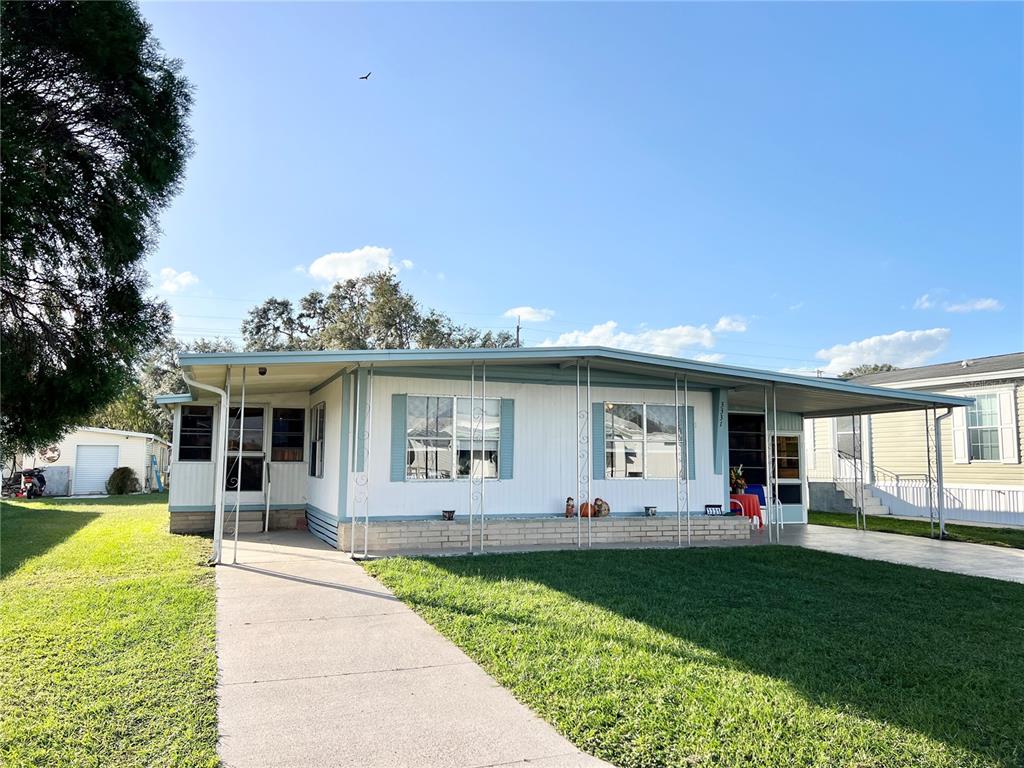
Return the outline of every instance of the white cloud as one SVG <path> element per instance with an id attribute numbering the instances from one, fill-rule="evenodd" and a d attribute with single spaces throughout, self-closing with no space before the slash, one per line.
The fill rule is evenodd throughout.
<path id="1" fill-rule="evenodd" d="M 406 259 L 396 263 L 392 262 L 392 249 L 375 246 L 364 246 L 355 250 L 344 252 L 334 252 L 323 255 L 311 263 L 307 271 L 312 277 L 332 283 L 343 280 L 360 278 L 374 271 L 393 269 L 397 271 L 402 268 L 412 269 L 412 262 Z"/>
<path id="2" fill-rule="evenodd" d="M 800 309 L 804 306 L 804 302 L 802 301 L 789 305 L 788 308 L 791 311 L 796 311 Z"/>
<path id="3" fill-rule="evenodd" d="M 967 313 L 977 311 L 999 311 L 1003 309 L 1002 303 L 996 299 L 992 298 L 980 298 L 970 300 L 957 304 L 945 304 L 944 308 L 946 312 L 959 313 Z"/>
<path id="4" fill-rule="evenodd" d="M 191 271 L 178 272 L 172 268 L 166 267 L 161 269 L 159 290 L 166 293 L 175 293 L 199 282 L 199 280 Z"/>
<path id="5" fill-rule="evenodd" d="M 934 305 L 934 300 L 927 292 L 916 299 L 913 305 L 913 308 L 919 310 L 924 310 L 932 308 Z"/>
<path id="6" fill-rule="evenodd" d="M 747 329 L 747 320 L 741 316 L 735 315 L 723 316 L 719 319 L 714 327 L 714 331 L 719 332 L 745 332 Z"/>
<path id="7" fill-rule="evenodd" d="M 578 330 L 562 334 L 553 340 L 545 340 L 540 346 L 606 346 L 671 356 L 681 355 L 682 350 L 698 346 L 709 349 L 714 346 L 715 336 L 707 326 L 684 325 L 661 329 L 650 329 L 632 333 L 618 330 L 617 322 L 608 321 L 585 331 Z"/>
<path id="8" fill-rule="evenodd" d="M 899 367 L 910 367 L 922 365 L 943 349 L 950 335 L 949 328 L 933 328 L 935 329 L 910 331 L 902 330 L 888 334 L 876 336 L 819 350 L 815 358 L 826 361 L 822 370 L 827 374 L 836 375 L 861 364 L 889 363 Z"/>
<path id="9" fill-rule="evenodd" d="M 524 321 L 529 322 L 544 322 L 551 319 L 555 314 L 554 310 L 548 309 L 539 309 L 528 306 L 509 308 L 502 316 L 513 319 L 519 318 Z"/>

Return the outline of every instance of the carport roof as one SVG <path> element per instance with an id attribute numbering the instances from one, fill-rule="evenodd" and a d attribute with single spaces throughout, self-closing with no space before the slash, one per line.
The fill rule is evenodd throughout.
<path id="1" fill-rule="evenodd" d="M 574 366 L 587 362 L 597 377 L 596 385 L 671 386 L 676 376 L 693 388 L 728 388 L 730 408 L 756 410 L 763 408 L 765 388 L 774 384 L 778 410 L 798 412 L 810 417 L 876 413 L 969 405 L 973 400 L 928 392 L 914 392 L 879 388 L 841 380 L 818 378 L 603 347 L 545 347 L 527 348 L 425 350 L 421 349 L 270 352 L 182 353 L 181 365 L 196 381 L 223 389 L 229 377 L 234 388 L 240 386 L 242 368 L 248 369 L 247 392 L 253 395 L 276 392 L 314 391 L 346 371 L 373 366 L 375 370 L 396 373 L 405 368 L 410 376 L 447 369 L 461 369 L 459 376 L 467 376 L 469 364 L 487 363 L 490 381 L 526 380 L 552 384 L 575 383 Z M 191 395 L 158 396 L 157 402 L 168 404 L 187 402 Z M 266 368 L 266 374 L 261 377 L 255 369 Z"/>

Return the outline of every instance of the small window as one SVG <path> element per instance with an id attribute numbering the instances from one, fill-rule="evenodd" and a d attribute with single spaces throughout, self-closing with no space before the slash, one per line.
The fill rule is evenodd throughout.
<path id="1" fill-rule="evenodd" d="M 776 436 L 778 479 L 800 479 L 799 437 L 791 435 L 780 435 Z"/>
<path id="2" fill-rule="evenodd" d="M 998 395 L 993 393 L 975 395 L 975 403 L 967 408 L 967 422 L 969 450 L 970 460 L 989 461 L 997 461 L 1001 460 L 999 441 L 999 416 Z"/>
<path id="3" fill-rule="evenodd" d="M 181 408 L 181 419 L 179 431 L 178 452 L 178 461 L 210 461 L 212 453 L 213 421 L 214 406 L 206 406 L 186 405 Z"/>
<path id="4" fill-rule="evenodd" d="M 311 409 L 311 423 L 309 469 L 309 475 L 320 478 L 324 475 L 324 442 L 326 403 L 320 403 Z"/>
<path id="5" fill-rule="evenodd" d="M 237 453 L 228 455 L 228 467 L 225 479 L 225 490 L 233 492 L 239 488 L 239 480 L 241 480 L 241 492 L 259 492 L 263 490 L 263 470 L 264 458 L 257 456 L 241 456 L 241 472 L 239 477 L 239 458 Z"/>
<path id="6" fill-rule="evenodd" d="M 305 410 L 300 408 L 273 408 L 271 462 L 303 462 L 304 433 L 305 423 Z"/>

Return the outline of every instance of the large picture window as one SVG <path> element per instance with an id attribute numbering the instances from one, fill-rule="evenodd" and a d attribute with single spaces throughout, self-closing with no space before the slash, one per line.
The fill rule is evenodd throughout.
<path id="1" fill-rule="evenodd" d="M 1001 460 L 999 440 L 999 414 L 998 395 L 994 393 L 974 395 L 976 402 L 967 408 L 967 425 L 969 452 L 970 461 L 997 461 Z"/>
<path id="2" fill-rule="evenodd" d="M 676 444 L 677 414 L 674 405 L 605 403 L 605 440 L 606 470 L 608 478 L 629 478 L 668 479 L 675 478 L 677 465 Z M 678 407 L 679 448 L 681 461 L 685 448 L 685 412 L 683 406 Z"/>
<path id="3" fill-rule="evenodd" d="M 301 408 L 274 408 L 272 414 L 272 437 L 271 462 L 299 462 L 303 461 L 305 410 Z"/>
<path id="4" fill-rule="evenodd" d="M 447 480 L 470 477 L 472 472 L 476 477 L 498 478 L 498 450 L 500 438 L 500 398 L 488 398 L 483 401 L 483 414 L 479 412 L 481 399 L 466 397 L 409 395 L 407 399 L 407 411 L 406 480 Z"/>
<path id="5" fill-rule="evenodd" d="M 179 429 L 178 452 L 178 461 L 210 461 L 212 454 L 213 420 L 214 407 L 210 406 L 186 405 L 181 408 L 181 421 Z"/>
<path id="6" fill-rule="evenodd" d="M 326 403 L 319 403 L 311 409 L 310 440 L 309 469 L 309 476 L 322 478 L 324 474 L 324 444 Z"/>

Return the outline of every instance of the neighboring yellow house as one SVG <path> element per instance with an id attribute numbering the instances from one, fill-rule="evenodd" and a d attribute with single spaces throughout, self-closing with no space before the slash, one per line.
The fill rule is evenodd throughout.
<path id="1" fill-rule="evenodd" d="M 861 376 L 853 380 L 859 384 L 915 391 L 930 391 L 976 399 L 971 408 L 955 408 L 941 421 L 940 428 L 946 518 L 1024 525 L 1024 444 L 1024 353 L 1014 353 Z M 867 495 L 864 504 L 866 513 L 926 516 L 936 507 L 934 416 L 944 416 L 944 408 L 934 412 L 912 412 L 864 416 L 856 433 L 853 417 L 814 420 L 804 426 L 810 464 L 808 472 L 812 507 L 819 509 L 843 509 L 849 506 L 847 490 L 857 445 L 861 447 Z"/>

